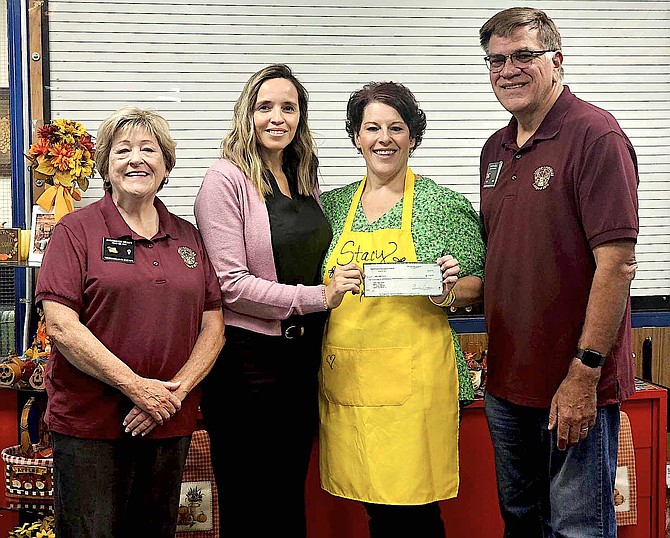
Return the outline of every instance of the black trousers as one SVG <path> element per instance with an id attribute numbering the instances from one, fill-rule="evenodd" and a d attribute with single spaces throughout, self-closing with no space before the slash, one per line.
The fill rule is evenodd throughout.
<path id="1" fill-rule="evenodd" d="M 230 326 L 226 327 L 226 343 L 213 369 L 203 383 L 203 397 L 201 409 L 210 437 L 212 463 L 219 493 L 220 526 L 222 538 L 241 536 L 247 538 L 275 536 L 306 537 L 305 498 L 305 482 L 312 448 L 318 425 L 317 374 L 319 365 L 323 324 L 320 320 L 314 327 L 309 324 L 289 331 L 291 338 L 263 335 Z"/>
<path id="2" fill-rule="evenodd" d="M 106 440 L 84 439 L 53 433 L 54 479 L 54 512 L 57 538 L 175 538 L 179 500 L 183 471 L 191 440 L 191 436 L 162 439 L 146 439 L 128 436 L 118 440 Z"/>
<path id="3" fill-rule="evenodd" d="M 405 505 L 401 506 L 363 503 L 369 516 L 369 529 L 371 538 L 445 538 L 445 531 L 439 505 L 436 501 L 425 505 Z"/>

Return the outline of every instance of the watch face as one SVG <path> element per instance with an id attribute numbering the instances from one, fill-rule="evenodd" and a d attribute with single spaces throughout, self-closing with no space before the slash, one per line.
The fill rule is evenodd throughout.
<path id="1" fill-rule="evenodd" d="M 576 353 L 576 357 L 578 358 L 587 366 L 594 368 L 602 366 L 604 363 L 604 358 L 599 352 L 587 349 L 581 349 Z"/>

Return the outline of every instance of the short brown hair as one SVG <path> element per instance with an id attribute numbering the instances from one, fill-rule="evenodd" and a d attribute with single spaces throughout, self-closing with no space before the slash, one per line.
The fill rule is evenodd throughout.
<path id="1" fill-rule="evenodd" d="M 345 128 L 355 147 L 355 135 L 360 130 L 365 107 L 372 102 L 378 102 L 388 105 L 396 110 L 408 126 L 410 138 L 415 140 L 414 147 L 409 151 L 410 155 L 421 143 L 427 124 L 425 113 L 420 107 L 413 93 L 402 84 L 393 82 L 371 82 L 351 94 L 347 106 L 347 112 Z"/>
<path id="2" fill-rule="evenodd" d="M 105 176 L 108 172 L 110 151 L 114 138 L 118 132 L 128 131 L 141 127 L 154 136 L 158 143 L 162 153 L 166 169 L 169 173 L 174 167 L 176 162 L 176 143 L 170 134 L 168 121 L 155 111 L 141 109 L 134 106 L 126 106 L 119 109 L 101 123 L 98 129 L 96 139 L 96 167 L 103 179 L 104 188 L 108 190 L 112 188 Z M 167 180 L 163 179 L 158 189 L 160 191 Z"/>
<path id="3" fill-rule="evenodd" d="M 543 47 L 548 50 L 561 50 L 561 36 L 554 22 L 542 10 L 525 7 L 514 7 L 499 12 L 488 20 L 481 28 L 479 32 L 481 48 L 488 54 L 488 47 L 490 39 L 494 35 L 501 37 L 509 37 L 518 27 L 527 26 L 538 31 L 538 36 Z"/>

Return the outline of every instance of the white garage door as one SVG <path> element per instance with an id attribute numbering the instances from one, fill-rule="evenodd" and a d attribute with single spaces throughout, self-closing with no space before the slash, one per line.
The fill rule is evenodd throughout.
<path id="1" fill-rule="evenodd" d="M 415 170 L 465 194 L 478 208 L 478 159 L 481 146 L 492 132 L 507 123 L 509 116 L 493 97 L 478 41 L 478 28 L 494 13 L 517 2 L 472 0 L 458 3 L 436 0 L 403 1 L 301 0 L 227 2 L 189 0 L 50 0 L 48 4 L 51 117 L 80 120 L 94 134 L 100 121 L 121 105 L 132 103 L 158 110 L 169 120 L 178 145 L 177 165 L 161 197 L 175 213 L 193 221 L 192 204 L 206 168 L 217 158 L 220 141 L 230 125 L 233 104 L 249 74 L 270 63 L 289 63 L 310 93 L 310 123 L 317 140 L 321 165 L 321 185 L 324 190 L 361 178 L 364 162 L 351 145 L 344 129 L 345 105 L 350 92 L 371 80 L 393 80 L 409 85 L 428 115 L 428 129 L 423 143 L 409 162 Z M 638 296 L 669 296 L 670 292 L 670 7 L 668 1 L 533 1 L 553 18 L 563 35 L 565 80 L 575 94 L 612 112 L 634 143 L 639 156 L 641 228 L 638 251 L 639 269 L 631 294 Z M 100 180 L 94 180 L 82 203 L 99 198 L 102 193 Z"/>

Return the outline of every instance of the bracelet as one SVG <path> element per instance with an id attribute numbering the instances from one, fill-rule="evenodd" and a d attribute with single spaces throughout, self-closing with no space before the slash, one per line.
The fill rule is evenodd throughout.
<path id="1" fill-rule="evenodd" d="M 450 290 L 445 299 L 442 303 L 436 303 L 429 295 L 429 298 L 430 302 L 436 306 L 442 307 L 446 307 L 450 306 L 455 302 L 456 298 L 454 291 Z"/>
<path id="2" fill-rule="evenodd" d="M 330 310 L 330 309 L 327 302 L 326 295 L 326 288 L 324 285 L 322 288 L 322 294 L 324 309 L 326 311 Z"/>

